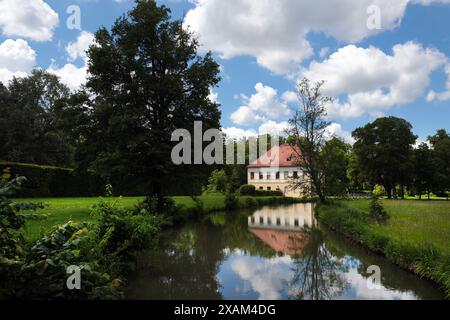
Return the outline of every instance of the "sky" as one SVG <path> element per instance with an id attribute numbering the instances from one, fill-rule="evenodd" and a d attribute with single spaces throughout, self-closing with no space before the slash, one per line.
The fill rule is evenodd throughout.
<path id="1" fill-rule="evenodd" d="M 295 91 L 300 80 L 305 77 L 315 81 L 325 80 L 322 93 L 335 99 L 327 107 L 327 116 L 331 124 L 327 132 L 352 142 L 351 131 L 381 116 L 395 116 L 404 118 L 412 124 L 414 133 L 423 141 L 439 129 L 450 131 L 450 17 L 450 0 L 195 0 L 157 0 L 170 8 L 174 19 L 184 19 L 184 26 L 197 36 L 201 44 L 200 53 L 212 51 L 221 68 L 221 81 L 218 87 L 212 88 L 210 98 L 221 104 L 223 130 L 228 136 L 236 138 L 266 133 L 282 133 L 299 105 Z M 110 28 L 115 19 L 133 7 L 134 0 L 0 0 L 0 81 L 6 84 L 14 77 L 26 76 L 35 68 L 41 68 L 55 74 L 74 91 L 81 87 L 86 78 L 86 50 L 93 40 L 93 34 L 101 26 Z"/>

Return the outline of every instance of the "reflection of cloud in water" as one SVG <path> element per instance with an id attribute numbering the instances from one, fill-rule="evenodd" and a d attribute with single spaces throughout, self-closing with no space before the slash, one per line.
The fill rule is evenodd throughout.
<path id="1" fill-rule="evenodd" d="M 252 290 L 258 293 L 261 300 L 275 300 L 283 298 L 281 292 L 291 280 L 293 276 L 292 272 L 290 268 L 292 262 L 291 258 L 287 256 L 264 260 L 254 257 L 245 256 L 234 259 L 231 266 L 232 270 L 243 280 L 248 283 L 244 286 L 250 285 Z"/>
<path id="2" fill-rule="evenodd" d="M 351 299 L 370 300 L 416 300 L 417 296 L 410 291 L 404 292 L 383 287 L 377 290 L 369 290 L 367 283 L 367 277 L 362 276 L 356 268 L 351 268 L 345 274 L 346 281 L 351 285 L 347 293 L 343 298 Z"/>
<path id="3" fill-rule="evenodd" d="M 292 268 L 293 259 L 288 256 L 265 259 L 243 255 L 234 256 L 231 262 L 231 268 L 235 274 L 239 276 L 243 282 L 235 287 L 236 293 L 250 292 L 252 291 L 258 294 L 258 299 L 263 300 L 276 300 L 283 299 L 295 292 L 296 288 L 291 285 L 294 275 Z M 333 297 L 336 299 L 362 299 L 385 300 L 414 300 L 418 297 L 411 292 L 403 292 L 382 287 L 380 290 L 369 290 L 367 283 L 367 276 L 360 274 L 357 268 L 357 264 L 354 259 L 344 258 L 343 261 L 349 268 L 346 272 L 338 272 L 343 278 L 348 285 L 347 289 L 339 296 Z"/>

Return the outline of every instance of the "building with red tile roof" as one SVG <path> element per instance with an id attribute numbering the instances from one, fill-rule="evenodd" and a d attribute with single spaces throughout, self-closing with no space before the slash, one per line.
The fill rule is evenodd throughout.
<path id="1" fill-rule="evenodd" d="M 270 150 L 255 161 L 249 164 L 247 168 L 248 174 L 248 184 L 254 185 L 257 190 L 267 190 L 271 191 L 280 190 L 285 196 L 296 197 L 301 197 L 305 194 L 300 190 L 293 189 L 292 184 L 292 179 L 304 179 L 303 171 L 299 166 L 301 151 L 298 147 L 294 147 L 288 144 L 284 144 L 279 146 L 275 146 Z"/>

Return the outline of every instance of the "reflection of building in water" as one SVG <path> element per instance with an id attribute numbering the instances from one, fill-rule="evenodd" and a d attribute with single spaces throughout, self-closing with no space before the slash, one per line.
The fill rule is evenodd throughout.
<path id="1" fill-rule="evenodd" d="M 262 229 L 249 229 L 249 231 L 255 235 L 274 250 L 279 253 L 295 257 L 300 255 L 303 249 L 308 242 L 309 238 L 308 234 L 300 232 Z"/>
<path id="2" fill-rule="evenodd" d="M 316 223 L 314 216 L 314 205 L 310 203 L 308 204 L 298 204 L 287 207 L 271 208 L 267 207 L 257 211 L 252 216 L 248 218 L 249 231 L 255 235 L 277 252 L 293 256 L 299 255 L 309 240 L 308 234 L 301 232 L 304 227 L 314 227 Z"/>
<path id="3" fill-rule="evenodd" d="M 252 216 L 248 218 L 248 222 L 249 228 L 258 228 L 278 230 L 296 230 L 298 231 L 305 227 L 315 227 L 316 223 L 314 215 L 314 204 L 310 203 L 305 204 L 298 204 L 290 206 L 274 208 L 266 207 L 255 212 Z"/>

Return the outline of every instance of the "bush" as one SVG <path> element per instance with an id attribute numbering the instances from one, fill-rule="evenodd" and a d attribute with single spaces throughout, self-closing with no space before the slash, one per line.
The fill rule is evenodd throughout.
<path id="1" fill-rule="evenodd" d="M 113 279 L 110 274 L 106 273 L 96 259 L 95 252 L 91 247 L 96 244 L 95 234 L 89 231 L 89 224 L 76 224 L 70 222 L 62 226 L 56 227 L 53 231 L 36 242 L 27 253 L 20 271 L 15 276 L 12 293 L 14 298 L 27 299 L 115 299 L 123 297 L 119 289 L 121 282 L 119 278 Z M 68 266 L 77 266 L 81 268 L 81 290 L 68 290 L 66 286 L 68 276 L 67 271 Z"/>
<path id="2" fill-rule="evenodd" d="M 375 197 L 379 197 L 386 196 L 386 192 L 384 187 L 380 185 L 376 185 L 373 190 L 373 196 Z"/>
<path id="3" fill-rule="evenodd" d="M 247 208 L 253 208 L 258 206 L 258 202 L 252 197 L 248 197 L 245 199 L 244 206 Z"/>
<path id="4" fill-rule="evenodd" d="M 389 218 L 389 216 L 385 209 L 383 207 L 379 198 L 375 196 L 374 196 L 371 201 L 369 207 L 369 213 L 370 217 L 376 221 L 381 223 L 385 223 Z"/>
<path id="5" fill-rule="evenodd" d="M 239 188 L 239 192 L 240 196 L 254 196 L 256 191 L 255 186 L 251 185 L 243 185 Z"/>
<path id="6" fill-rule="evenodd" d="M 97 237 L 96 241 L 97 245 L 95 249 L 100 260 L 100 263 L 104 265 L 109 272 L 113 274 L 121 274 L 133 270 L 137 255 L 140 251 L 148 249 L 155 245 L 158 234 L 165 218 L 162 216 L 153 215 L 146 210 L 141 208 L 131 211 L 116 207 L 115 203 L 100 202 L 93 207 L 93 215 L 98 218 L 98 222 L 95 226 L 94 230 Z"/>
<path id="7" fill-rule="evenodd" d="M 283 194 L 282 192 L 278 190 L 274 191 L 264 190 L 256 190 L 255 192 L 255 196 L 260 197 L 278 197 L 283 196 Z"/>
<path id="8" fill-rule="evenodd" d="M 228 193 L 227 193 L 225 197 L 225 209 L 229 211 L 235 210 L 238 209 L 239 204 L 238 202 L 238 198 L 237 198 L 235 193 L 230 193 L 232 192 Z"/>

